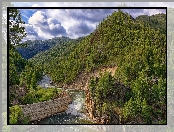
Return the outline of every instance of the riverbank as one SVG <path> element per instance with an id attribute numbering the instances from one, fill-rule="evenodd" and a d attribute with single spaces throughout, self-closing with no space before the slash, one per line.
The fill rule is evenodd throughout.
<path id="1" fill-rule="evenodd" d="M 70 96 L 72 100 L 72 101 L 68 106 L 67 110 L 64 112 L 58 113 L 46 118 L 45 118 L 42 120 L 36 123 L 39 124 L 93 124 L 95 123 L 84 114 L 84 108 L 85 94 L 83 90 L 68 90 Z"/>
<path id="2" fill-rule="evenodd" d="M 58 113 L 66 111 L 68 107 L 68 103 L 69 105 L 72 101 L 69 94 L 67 92 L 66 94 L 62 96 L 64 97 L 54 99 L 52 100 L 41 102 L 32 104 L 22 105 L 18 105 L 20 106 L 25 117 L 29 117 L 29 121 L 31 122 L 32 121 L 37 121 L 45 118 L 55 114 Z"/>

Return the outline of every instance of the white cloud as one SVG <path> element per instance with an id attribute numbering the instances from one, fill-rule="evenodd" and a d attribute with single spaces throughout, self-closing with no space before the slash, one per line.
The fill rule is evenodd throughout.
<path id="1" fill-rule="evenodd" d="M 108 15 L 111 15 L 114 10 L 110 9 L 105 10 L 99 9 L 85 9 L 47 9 L 43 10 L 40 10 L 36 12 L 29 18 L 28 23 L 33 26 L 34 30 L 38 32 L 38 37 L 41 38 L 47 39 L 63 35 L 63 36 L 67 36 L 71 38 L 77 38 L 81 36 L 90 34 L 96 27 L 99 23 L 101 21 Z M 152 9 L 125 9 L 124 11 L 129 13 L 134 17 L 138 16 L 139 15 L 145 15 L 143 14 L 150 15 L 163 12 L 164 12 L 164 10 Z"/>
<path id="2" fill-rule="evenodd" d="M 39 26 L 39 25 L 44 23 L 47 22 L 47 14 L 46 16 L 45 12 L 41 11 L 37 11 L 37 12 L 33 14 L 33 16 L 29 18 L 28 23 L 33 25 L 34 26 Z"/>
<path id="3" fill-rule="evenodd" d="M 35 4 L 31 5 L 31 7 L 42 7 L 42 6 L 38 4 Z"/>
<path id="4" fill-rule="evenodd" d="M 92 30 L 97 27 L 96 26 L 99 22 L 100 21 L 112 12 L 111 10 L 94 10 L 88 9 L 90 10 L 72 9 L 51 9 L 46 10 L 47 17 L 52 18 L 54 18 L 60 22 L 62 26 L 66 29 L 68 36 L 72 38 L 76 38 L 85 34 L 86 36 L 85 30 L 89 32 L 87 34 L 92 33 L 88 31 L 93 31 Z M 83 34 L 79 34 L 81 32 L 85 33 Z M 76 34 L 74 33 L 78 33 L 78 34 L 74 35 Z M 76 30 L 78 29 L 79 31 Z"/>
<path id="5" fill-rule="evenodd" d="M 30 25 L 26 25 L 27 30 L 26 30 L 29 34 L 30 37 L 26 36 L 31 39 L 35 37 L 31 37 L 31 32 L 27 29 L 29 29 L 38 33 L 38 38 L 43 39 L 49 39 L 57 36 L 64 35 L 66 34 L 66 30 L 64 28 L 58 20 L 54 18 L 48 17 L 46 12 L 45 11 L 46 10 L 41 11 L 38 11 L 36 12 L 29 18 L 28 23 Z M 32 27 L 33 29 L 30 28 Z"/>

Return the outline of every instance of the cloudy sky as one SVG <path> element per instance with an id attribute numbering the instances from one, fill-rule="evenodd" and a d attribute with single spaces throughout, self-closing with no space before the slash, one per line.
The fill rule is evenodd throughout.
<path id="1" fill-rule="evenodd" d="M 48 39 L 55 37 L 63 36 L 67 36 L 71 38 L 76 38 L 90 34 L 96 27 L 99 23 L 101 21 L 108 15 L 110 15 L 116 10 L 117 12 L 117 9 L 21 9 L 20 11 L 22 16 L 22 20 L 25 21 L 25 29 L 27 33 L 27 37 L 23 40 Z M 124 9 L 123 11 L 128 13 L 134 17 L 136 17 L 140 15 L 151 15 L 161 13 L 166 13 L 166 10 L 158 9 Z M 48 5 L 51 7 L 60 6 L 71 6 L 76 5 L 73 3 L 61 3 L 63 2 L 55 3 L 44 3 L 46 2 L 38 3 L 33 3 L 23 2 L 21 3 L 13 3 L 15 7 L 16 6 L 21 7 L 19 6 L 40 7 L 46 7 L 44 6 Z M 83 5 L 87 6 L 92 7 L 91 3 L 87 2 L 89 3 L 83 4 L 79 3 L 78 5 L 75 6 L 79 6 L 83 7 Z M 109 4 L 107 5 L 102 3 L 102 2 L 97 6 L 113 6 L 113 3 L 107 3 Z M 135 4 L 130 6 L 140 6 L 139 3 L 133 3 Z M 153 6 L 153 4 L 149 2 L 147 6 Z M 155 5 L 160 7 L 158 2 Z M 119 4 L 116 2 L 114 2 L 114 4 Z M 93 4 L 93 6 L 98 4 Z"/>

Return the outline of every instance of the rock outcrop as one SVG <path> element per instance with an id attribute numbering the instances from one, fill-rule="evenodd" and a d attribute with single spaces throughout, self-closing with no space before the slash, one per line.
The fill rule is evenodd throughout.
<path id="1" fill-rule="evenodd" d="M 93 72 L 87 72 L 89 73 L 84 72 L 80 73 L 73 82 L 73 83 L 68 84 L 70 85 L 65 84 L 67 85 L 57 85 L 57 87 L 60 87 L 72 89 L 83 90 L 87 90 L 88 82 L 92 76 L 95 77 L 99 77 L 100 72 L 102 74 L 107 71 L 111 73 L 111 75 L 114 75 L 117 68 L 117 66 L 113 66 L 111 67 L 105 67 L 98 69 L 91 71 Z"/>
<path id="2" fill-rule="evenodd" d="M 86 95 L 85 104 L 85 114 L 96 123 L 99 124 L 122 124 L 123 120 L 122 119 L 121 113 L 122 115 L 121 108 L 122 107 L 113 107 L 112 114 L 112 116 L 111 117 L 107 115 L 107 113 L 101 115 L 101 113 L 97 112 L 96 108 L 96 104 L 95 99 L 91 97 L 88 87 L 88 85 L 86 85 L 85 90 L 84 88 Z M 115 82 L 115 85 L 116 91 L 113 96 L 110 97 L 110 100 L 114 100 L 119 102 L 123 104 L 124 104 L 126 98 L 126 94 L 131 92 L 130 88 L 125 86 L 119 82 Z M 108 68 L 102 71 L 101 73 L 104 73 L 104 71 L 109 71 L 111 74 L 113 76 L 117 68 L 118 67 L 113 67 L 115 68 Z M 99 77 L 99 73 L 98 75 L 97 72 L 94 72 L 97 74 L 93 74 L 94 77 Z"/>
<path id="3" fill-rule="evenodd" d="M 20 106 L 22 109 L 22 111 L 25 117 L 29 116 L 29 121 L 33 121 L 40 120 L 55 114 L 61 112 L 63 112 L 67 110 L 68 106 L 72 101 L 69 94 L 65 94 L 67 95 L 65 96 L 64 97 L 51 100 L 37 103 L 24 105 L 20 105 Z"/>

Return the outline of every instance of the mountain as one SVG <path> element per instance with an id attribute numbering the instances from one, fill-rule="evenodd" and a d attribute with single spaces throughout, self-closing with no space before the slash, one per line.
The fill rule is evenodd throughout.
<path id="1" fill-rule="evenodd" d="M 56 37 L 51 39 L 45 40 L 28 40 L 25 42 L 26 44 L 22 44 L 26 46 L 17 46 L 17 48 L 16 48 L 19 53 L 20 53 L 23 58 L 27 59 L 31 58 L 38 53 L 42 51 L 45 51 L 57 45 L 62 44 L 69 41 L 70 40 L 71 40 L 70 38 L 66 37 L 62 36 L 64 37 Z M 27 44 L 27 46 L 25 45 Z"/>
<path id="2" fill-rule="evenodd" d="M 65 56 L 70 53 L 72 49 L 76 46 L 77 46 L 77 43 L 81 41 L 84 37 L 79 37 L 81 38 L 75 39 L 68 40 L 68 41 L 55 46 L 50 48 L 49 50 L 43 51 L 40 52 L 28 60 L 32 63 L 36 65 L 38 65 L 42 67 L 44 65 L 45 65 L 49 64 L 50 60 L 51 62 L 54 57 L 55 59 L 61 57 L 61 56 Z"/>
<path id="3" fill-rule="evenodd" d="M 130 70 L 131 75 L 134 75 L 131 77 L 136 79 L 137 71 L 145 69 L 150 61 L 157 61 L 161 69 L 165 68 L 165 53 L 166 48 L 165 45 L 165 35 L 160 34 L 160 31 L 156 30 L 150 26 L 146 25 L 140 21 L 135 21 L 129 14 L 121 12 L 115 12 L 110 16 L 109 16 L 100 23 L 94 32 L 87 36 L 80 42 L 77 45 L 69 55 L 58 57 L 57 58 L 53 56 L 52 59 L 45 69 L 45 72 L 49 73 L 52 77 L 55 82 L 60 83 L 68 83 L 73 81 L 80 72 L 84 71 L 89 72 L 97 68 L 104 66 L 116 65 L 121 69 L 123 64 L 125 65 L 124 70 L 127 65 Z M 152 67 L 154 73 L 156 74 L 157 70 L 156 72 Z M 120 76 L 124 73 L 122 73 L 118 76 Z M 158 57 L 161 56 L 161 59 Z M 135 70 L 133 67 L 136 67 Z M 150 67 L 147 68 L 150 70 Z"/>

